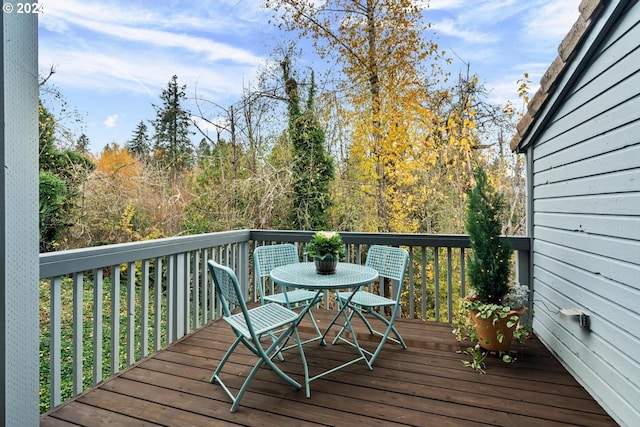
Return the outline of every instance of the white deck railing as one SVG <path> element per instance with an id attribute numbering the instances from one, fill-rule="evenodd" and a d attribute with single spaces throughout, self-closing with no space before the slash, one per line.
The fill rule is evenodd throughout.
<path id="1" fill-rule="evenodd" d="M 253 288 L 253 269 L 251 256 L 254 246 L 276 242 L 291 242 L 297 244 L 301 251 L 313 232 L 288 231 L 240 230 L 47 253 L 40 255 L 41 315 L 41 411 L 45 411 L 80 393 L 85 389 L 171 343 L 215 318 L 217 310 L 214 288 L 205 268 L 207 259 L 215 259 L 235 269 L 248 298 L 255 300 L 257 294 Z M 341 233 L 347 248 L 346 258 L 351 262 L 363 263 L 368 245 L 379 244 L 405 247 L 411 255 L 403 296 L 403 316 L 421 318 L 425 320 L 452 322 L 455 301 L 467 292 L 465 281 L 465 253 L 469 245 L 468 237 L 463 235 L 394 234 L 389 233 Z M 529 238 L 509 238 L 517 254 L 515 269 L 517 282 L 529 284 Z M 331 298 L 324 298 L 325 308 L 329 308 Z M 63 378 L 71 385 L 63 388 Z"/>

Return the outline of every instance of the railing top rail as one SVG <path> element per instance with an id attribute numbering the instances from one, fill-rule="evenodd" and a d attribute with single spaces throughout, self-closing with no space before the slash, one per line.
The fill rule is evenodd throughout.
<path id="1" fill-rule="evenodd" d="M 164 256 L 224 244 L 248 241 L 250 237 L 250 230 L 235 230 L 222 232 L 183 236 L 128 243 L 117 244 L 46 253 L 40 254 L 40 278 L 46 278 L 113 265 L 129 262 L 133 260 L 141 260 Z"/>
<path id="2" fill-rule="evenodd" d="M 294 230 L 255 230 L 244 229 L 238 230 L 167 238 L 145 241 L 100 246 L 40 254 L 40 278 L 47 278 L 140 260 L 148 259 L 220 245 L 250 241 L 298 242 L 306 243 L 314 232 Z M 469 248 L 469 239 L 468 235 L 444 234 L 384 233 L 370 232 L 341 232 L 345 244 L 374 244 L 422 247 L 446 247 Z M 526 237 L 511 237 L 507 237 L 515 250 L 530 250 L 530 239 Z"/>
<path id="3" fill-rule="evenodd" d="M 470 247 L 469 235 L 459 234 L 438 234 L 416 233 L 389 233 L 367 232 L 340 232 L 345 243 L 378 244 L 412 246 L 441 247 L 460 247 L 465 248 Z M 310 231 L 288 230 L 250 230 L 250 240 L 267 241 L 276 241 L 307 242 L 314 232 Z M 530 238 L 523 236 L 506 236 L 509 240 L 515 250 L 530 250 Z"/>

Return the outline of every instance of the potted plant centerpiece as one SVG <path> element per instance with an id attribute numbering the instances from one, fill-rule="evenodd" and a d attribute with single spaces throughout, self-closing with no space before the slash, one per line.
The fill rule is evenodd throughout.
<path id="1" fill-rule="evenodd" d="M 511 285 L 511 261 L 513 250 L 508 241 L 500 237 L 502 233 L 502 217 L 505 206 L 504 194 L 497 192 L 488 180 L 486 173 L 481 167 L 475 171 L 475 185 L 469 194 L 466 208 L 465 227 L 470 239 L 472 252 L 467 262 L 467 274 L 471 289 L 470 295 L 461 301 L 460 319 L 456 333 L 460 339 L 466 318 L 470 319 L 475 327 L 475 334 L 471 334 L 471 339 L 477 339 L 477 347 L 468 349 L 476 361 L 486 356 L 478 346 L 488 351 L 505 352 L 509 350 L 520 316 L 525 313 L 528 299 L 528 288 L 523 285 Z M 504 361 L 510 361 L 510 356 L 505 353 Z"/>
<path id="2" fill-rule="evenodd" d="M 316 267 L 316 271 L 320 274 L 334 274 L 335 270 L 340 257 L 344 255 L 345 250 L 343 240 L 338 232 L 317 231 L 312 237 L 306 246 L 304 253 L 313 259 Z"/>

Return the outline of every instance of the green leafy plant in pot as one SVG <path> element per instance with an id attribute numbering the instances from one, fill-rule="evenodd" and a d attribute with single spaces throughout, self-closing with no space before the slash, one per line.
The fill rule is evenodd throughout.
<path id="1" fill-rule="evenodd" d="M 472 290 L 470 296 L 461 301 L 458 324 L 454 332 L 461 339 L 470 318 L 475 328 L 475 333 L 469 335 L 473 340 L 477 339 L 477 347 L 467 349 L 467 353 L 472 355 L 477 366 L 472 366 L 481 371 L 483 357 L 487 355 L 481 352 L 481 348 L 489 351 L 508 352 L 515 332 L 519 339 L 524 332 L 518 326 L 519 317 L 526 311 L 526 304 L 528 297 L 528 287 L 519 285 L 512 286 L 510 281 L 513 250 L 508 241 L 502 237 L 502 217 L 505 206 L 504 194 L 496 191 L 489 181 L 486 173 L 481 167 L 475 171 L 475 184 L 468 196 L 465 221 L 465 227 L 470 239 L 472 252 L 467 261 L 467 276 Z M 502 359 L 508 362 L 512 360 L 507 353 Z M 480 354 L 482 359 L 473 354 Z"/>
<path id="2" fill-rule="evenodd" d="M 313 259 L 316 267 L 316 271 L 320 274 L 330 274 L 334 273 L 340 257 L 344 255 L 345 250 L 341 235 L 337 232 L 317 231 L 312 237 L 310 241 L 306 245 L 304 253 Z"/>

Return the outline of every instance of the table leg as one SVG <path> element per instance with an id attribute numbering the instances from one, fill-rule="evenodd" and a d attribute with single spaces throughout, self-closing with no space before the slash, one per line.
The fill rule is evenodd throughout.
<path id="1" fill-rule="evenodd" d="M 355 296 L 355 291 L 353 291 L 345 303 L 334 317 L 325 331 L 322 338 L 322 342 L 326 345 L 325 338 L 330 329 L 335 325 L 343 327 L 352 335 L 353 342 L 344 341 L 357 349 L 360 356 L 356 361 L 363 359 L 371 371 L 372 367 L 368 360 L 365 356 L 365 352 L 368 353 L 367 351 L 361 348 L 358 342 L 356 334 L 352 327 L 351 322 L 353 315 L 353 311 L 347 314 L 346 310 L 349 306 L 351 299 Z M 338 323 L 337 321 L 341 314 L 344 316 L 344 323 Z M 354 363 L 352 362 L 347 364 Z M 335 343 L 334 339 L 333 343 Z"/>
<path id="2" fill-rule="evenodd" d="M 344 326 L 348 332 L 353 336 L 353 343 L 348 343 L 357 349 L 359 356 L 345 363 L 323 372 L 310 378 L 307 363 L 303 348 L 303 344 L 312 340 L 302 341 L 297 330 L 297 327 L 310 308 L 320 300 L 320 290 L 314 299 L 313 304 L 310 304 L 300 312 L 296 326 L 295 332 L 297 344 L 300 350 L 303 366 L 305 381 L 305 389 L 306 397 L 310 399 L 310 383 L 315 380 L 355 363 L 364 360 L 368 368 L 372 371 L 372 367 L 365 355 L 366 350 L 362 349 L 359 345 L 355 332 L 352 327 L 350 322 L 353 312 L 347 314 L 346 310 L 354 294 L 351 295 L 346 304 L 340 307 L 340 309 L 333 318 L 320 339 L 321 345 L 326 346 L 326 336 L 330 329 L 335 325 Z M 344 323 L 339 323 L 338 320 L 341 315 L 344 316 Z M 282 348 L 282 350 L 293 348 L 293 345 Z"/>

